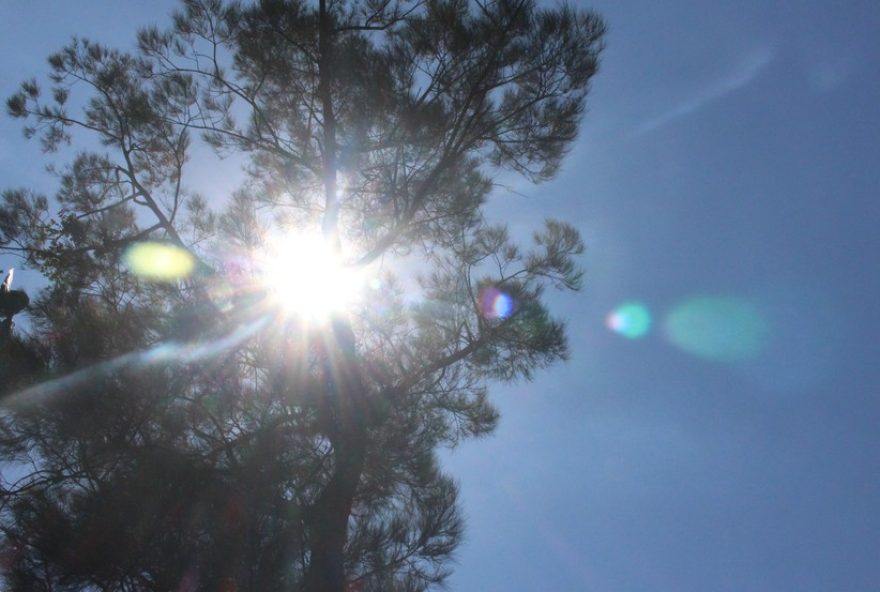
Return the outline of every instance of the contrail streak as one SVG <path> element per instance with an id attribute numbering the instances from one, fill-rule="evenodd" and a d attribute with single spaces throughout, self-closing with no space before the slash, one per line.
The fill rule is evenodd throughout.
<path id="1" fill-rule="evenodd" d="M 698 110 L 707 104 L 743 87 L 749 84 L 775 58 L 775 51 L 771 48 L 764 48 L 752 52 L 743 59 L 736 70 L 729 73 L 721 80 L 699 92 L 694 96 L 682 102 L 670 110 L 638 126 L 629 137 L 637 136 L 654 130 L 682 117 L 686 116 Z"/>

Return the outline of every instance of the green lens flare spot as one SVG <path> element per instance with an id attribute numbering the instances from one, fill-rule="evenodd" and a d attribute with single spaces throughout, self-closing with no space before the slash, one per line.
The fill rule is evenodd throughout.
<path id="1" fill-rule="evenodd" d="M 753 359 L 760 354 L 764 347 L 768 331 L 766 319 L 754 305 L 741 299 L 728 297 L 696 297 L 685 301 L 672 310 L 666 319 L 665 332 L 670 342 L 686 352 L 705 359 L 722 362 L 743 362 Z"/>
<path id="2" fill-rule="evenodd" d="M 123 256 L 123 262 L 133 273 L 148 280 L 155 281 L 172 282 L 189 276 L 195 268 L 195 259 L 188 251 L 173 245 L 156 242 L 143 242 L 134 245 L 127 249 Z"/>
<path id="3" fill-rule="evenodd" d="M 617 333 L 629 339 L 637 339 L 646 335 L 650 329 L 652 322 L 651 314 L 647 308 L 643 304 L 636 302 L 629 302 L 620 306 L 610 313 L 606 321 L 608 328 Z"/>

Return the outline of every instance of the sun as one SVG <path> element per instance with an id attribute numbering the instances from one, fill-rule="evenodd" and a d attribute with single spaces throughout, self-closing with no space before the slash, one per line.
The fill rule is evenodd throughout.
<path id="1" fill-rule="evenodd" d="M 342 256 L 319 234 L 291 234 L 269 242 L 260 258 L 260 269 L 261 281 L 269 293 L 271 301 L 287 314 L 298 316 L 306 320 L 317 321 L 327 320 L 336 313 L 342 312 L 351 307 L 361 294 L 363 283 L 363 274 L 345 262 Z"/>

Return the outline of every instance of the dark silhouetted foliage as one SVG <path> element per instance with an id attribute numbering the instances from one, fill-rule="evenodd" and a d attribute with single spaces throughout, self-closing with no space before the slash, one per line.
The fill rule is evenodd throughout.
<path id="1" fill-rule="evenodd" d="M 575 137 L 601 46 L 603 23 L 596 15 L 571 7 L 539 8 L 533 0 L 319 0 L 266 0 L 256 3 L 186 0 L 168 30 L 144 29 L 132 54 L 78 38 L 49 59 L 49 83 L 26 82 L 6 106 L 49 151 L 84 146 L 58 174 L 58 189 L 52 199 L 24 190 L 5 191 L 0 206 L 0 249 L 43 273 L 50 285 L 30 303 L 31 337 L 14 336 L 0 356 L 18 369 L 15 381 L 3 381 L 0 451 L 4 460 L 0 521 L 6 589 L 17 591 L 97 590 L 156 591 L 418 591 L 442 582 L 462 533 L 455 482 L 438 468 L 436 449 L 491 432 L 499 416 L 486 397 L 489 382 L 521 379 L 566 356 L 564 326 L 542 304 L 544 288 L 578 289 L 582 277 L 574 260 L 584 246 L 569 224 L 549 220 L 529 248 L 514 244 L 505 228 L 487 225 L 481 211 L 498 171 L 513 170 L 536 182 L 552 178 Z M 271 236 L 319 229 L 355 269 L 381 265 L 381 283 L 360 303 L 324 324 L 309 323 L 274 308 L 250 262 Z M 210 201 L 188 189 L 191 147 L 198 139 L 247 163 L 246 181 L 230 196 Z M 126 250 L 146 240 L 185 250 L 196 260 L 192 274 L 174 281 L 149 281 L 126 265 Z M 486 306 L 488 295 L 502 296 L 507 306 L 501 313 Z M 417 279 L 404 277 L 403 259 L 422 268 Z"/>

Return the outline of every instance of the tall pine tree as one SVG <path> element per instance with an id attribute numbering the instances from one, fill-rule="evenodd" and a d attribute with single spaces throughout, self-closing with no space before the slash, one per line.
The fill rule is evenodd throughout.
<path id="1" fill-rule="evenodd" d="M 545 288 L 578 289 L 582 278 L 574 260 L 584 247 L 574 227 L 548 220 L 528 248 L 513 243 L 504 227 L 488 226 L 481 212 L 498 172 L 511 169 L 536 182 L 552 178 L 576 135 L 601 47 L 603 24 L 597 15 L 566 6 L 545 10 L 531 0 L 318 0 L 267 0 L 255 3 L 186 0 L 168 30 L 144 29 L 132 54 L 78 38 L 52 57 L 49 91 L 31 79 L 6 104 L 47 151 L 83 145 L 59 175 L 59 189 L 51 200 L 27 190 L 6 190 L 0 209 L 0 248 L 42 272 L 51 284 L 30 304 L 31 335 L 0 351 L 4 392 L 0 447 L 5 464 L 0 511 L 6 584 L 12 590 L 416 591 L 443 581 L 462 532 L 454 482 L 437 468 L 436 449 L 492 431 L 498 415 L 487 399 L 487 384 L 524 378 L 566 355 L 564 327 L 541 303 Z M 313 289 L 321 270 L 290 277 L 303 248 L 268 266 L 263 264 L 280 240 L 316 235 L 349 275 L 368 273 L 375 281 L 358 297 L 319 320 L 286 306 L 273 288 L 285 282 L 288 296 Z M 247 161 L 245 182 L 221 206 L 188 190 L 189 154 L 196 139 Z"/>

